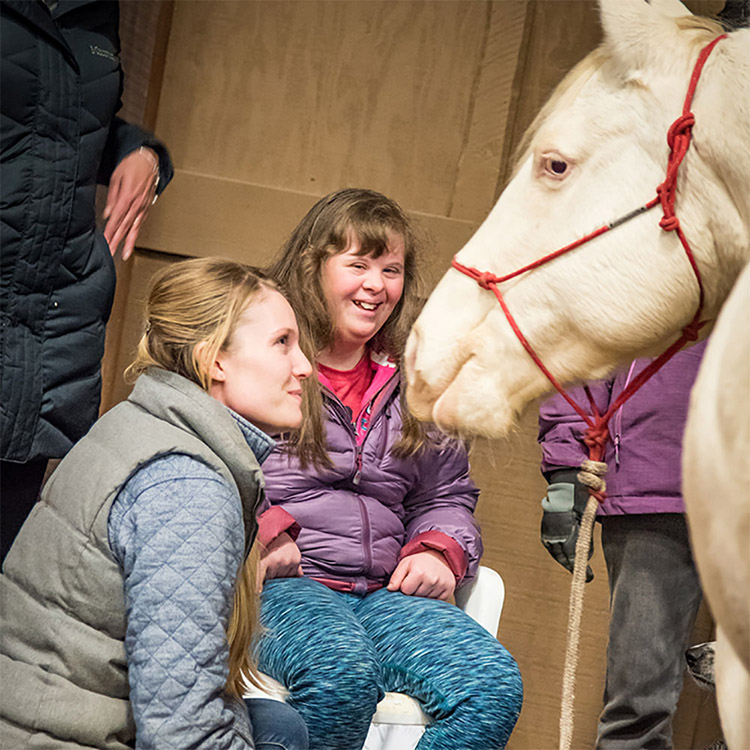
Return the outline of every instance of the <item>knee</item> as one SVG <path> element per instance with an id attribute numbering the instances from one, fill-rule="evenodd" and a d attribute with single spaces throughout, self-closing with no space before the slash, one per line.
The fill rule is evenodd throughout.
<path id="1" fill-rule="evenodd" d="M 481 750 L 505 748 L 520 715 L 523 697 L 523 690 L 520 672 L 515 661 L 504 648 L 496 642 L 484 649 L 480 658 L 467 658 L 461 671 L 452 670 L 449 683 L 442 682 L 441 696 L 436 702 L 434 732 L 441 732 L 465 750 Z"/>
<path id="2" fill-rule="evenodd" d="M 381 668 L 372 652 L 358 653 L 356 651 L 336 654 L 326 659 L 313 659 L 306 669 L 306 677 L 303 689 L 309 694 L 314 691 L 319 694 L 322 702 L 334 710 L 337 715 L 370 717 L 374 712 L 379 701 L 383 698 Z"/>
<path id="3" fill-rule="evenodd" d="M 359 716 L 363 721 L 371 716 L 383 694 L 381 668 L 371 644 L 348 633 L 346 638 L 337 638 L 335 628 L 330 628 L 323 642 L 317 641 L 305 643 L 299 640 L 285 649 L 281 659 L 275 665 L 274 676 L 286 685 L 290 692 L 290 702 L 305 714 L 311 711 L 323 717 L 338 715 Z"/>
<path id="4" fill-rule="evenodd" d="M 468 680 L 469 693 L 481 713 L 503 718 L 509 732 L 515 724 L 520 713 L 523 701 L 523 685 L 520 671 L 515 660 L 505 648 L 498 644 L 498 648 L 481 666 L 472 670 Z"/>
<path id="5" fill-rule="evenodd" d="M 492 683 L 498 686 L 497 691 L 504 696 L 507 704 L 515 708 L 517 713 L 520 713 L 523 697 L 523 685 L 521 673 L 517 663 L 513 657 L 504 647 L 500 646 L 502 656 L 497 659 L 490 671 Z"/>

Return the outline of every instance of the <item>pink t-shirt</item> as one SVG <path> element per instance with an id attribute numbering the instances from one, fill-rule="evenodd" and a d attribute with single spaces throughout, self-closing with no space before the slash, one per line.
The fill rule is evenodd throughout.
<path id="1" fill-rule="evenodd" d="M 325 377 L 328 385 L 339 400 L 352 411 L 352 421 L 355 421 L 362 407 L 363 399 L 373 380 L 377 367 L 372 361 L 367 351 L 354 368 L 347 370 L 340 370 L 329 367 L 322 364 L 318 364 L 319 373 Z"/>

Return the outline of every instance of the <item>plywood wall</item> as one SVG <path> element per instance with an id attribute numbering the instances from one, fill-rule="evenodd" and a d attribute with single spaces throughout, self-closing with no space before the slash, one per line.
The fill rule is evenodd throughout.
<path id="1" fill-rule="evenodd" d="M 139 315 L 147 282 L 155 270 L 184 256 L 219 254 L 263 265 L 318 196 L 344 186 L 368 186 L 396 198 L 433 236 L 426 269 L 430 284 L 436 281 L 494 203 L 507 178 L 512 152 L 538 108 L 566 71 L 600 41 L 595 3 L 585 0 L 401 0 L 246 0 L 242 2 L 178 0 L 146 22 L 140 2 L 122 2 L 124 27 L 134 45 L 143 44 L 144 23 L 155 29 L 156 62 L 150 69 L 143 111 L 172 150 L 177 170 L 174 182 L 160 199 L 141 235 L 141 248 L 120 273 L 106 360 L 105 409 L 123 398 L 129 389 L 120 376 L 137 343 Z M 476 443 L 472 456 L 474 476 L 482 491 L 478 514 L 485 535 L 485 562 L 502 573 L 508 590 L 499 636 L 519 661 L 525 684 L 525 705 L 509 747 L 518 750 L 546 750 L 556 746 L 569 577 L 539 544 L 540 502 L 545 485 L 540 475 L 534 410 L 529 410 L 510 440 Z M 604 566 L 599 552 L 593 562 L 596 578 L 587 588 L 574 748 L 592 747 L 603 688 L 608 596 Z M 677 748 L 700 748 L 717 737 L 712 701 L 688 686 L 675 724 Z M 707 638 L 712 626 L 705 611 L 700 618 L 695 638 Z M 691 2 L 693 10 L 716 10 L 721 2 Z"/>

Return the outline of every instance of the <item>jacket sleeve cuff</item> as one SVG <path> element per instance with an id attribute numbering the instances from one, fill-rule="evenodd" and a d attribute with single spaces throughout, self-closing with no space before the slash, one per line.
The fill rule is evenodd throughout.
<path id="1" fill-rule="evenodd" d="M 174 169 L 170 155 L 165 145 L 151 134 L 137 126 L 124 120 L 116 115 L 110 125 L 107 140 L 98 171 L 97 180 L 100 184 L 108 185 L 112 174 L 117 165 L 128 155 L 142 146 L 152 149 L 159 159 L 159 181 L 157 187 L 157 195 L 161 193 L 173 177 Z"/>
<path id="2" fill-rule="evenodd" d="M 468 562 L 466 553 L 457 541 L 445 533 L 433 529 L 419 534 L 402 548 L 399 559 L 422 552 L 432 550 L 441 552 L 454 575 L 458 584 L 466 573 Z"/>
<path id="3" fill-rule="evenodd" d="M 295 542 L 300 532 L 301 528 L 292 515 L 280 506 L 273 506 L 261 514 L 258 518 L 258 540 L 260 544 L 266 547 L 283 532 L 286 532 Z"/>

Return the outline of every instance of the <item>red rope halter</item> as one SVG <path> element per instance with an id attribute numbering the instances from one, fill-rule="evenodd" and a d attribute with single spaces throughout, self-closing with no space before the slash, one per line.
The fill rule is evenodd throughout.
<path id="1" fill-rule="evenodd" d="M 587 426 L 584 439 L 592 461 L 602 461 L 607 440 L 609 419 L 637 390 L 688 342 L 697 340 L 700 329 L 707 321 L 700 322 L 704 301 L 704 290 L 700 272 L 689 244 L 682 230 L 674 209 L 678 171 L 690 145 L 695 118 L 690 109 L 697 84 L 706 60 L 716 45 L 728 35 L 722 34 L 702 49 L 692 73 L 681 116 L 674 121 L 667 132 L 667 141 L 670 149 L 665 180 L 656 188 L 656 196 L 647 203 L 581 238 L 503 277 L 462 265 L 454 256 L 452 267 L 476 281 L 481 287 L 494 293 L 512 329 L 525 350 L 554 387 L 584 420 Z M 600 414 L 587 387 L 585 391 L 594 417 L 588 415 L 563 388 L 543 363 L 518 326 L 506 303 L 498 285 L 538 267 L 573 250 L 656 206 L 661 203 L 663 215 L 658 225 L 665 231 L 676 231 L 698 283 L 699 299 L 696 311 L 691 321 L 682 330 L 682 335 L 668 349 L 655 359 L 630 382 L 604 414 Z M 601 502 L 605 494 L 592 492 Z"/>

